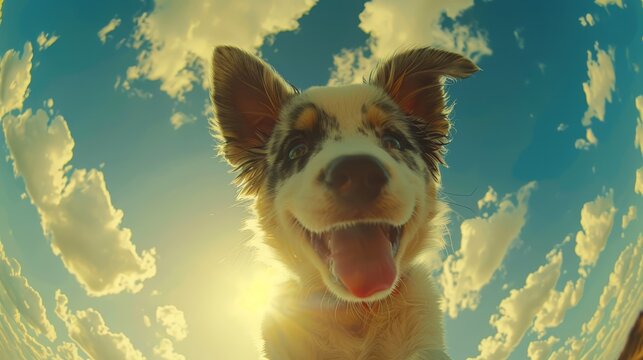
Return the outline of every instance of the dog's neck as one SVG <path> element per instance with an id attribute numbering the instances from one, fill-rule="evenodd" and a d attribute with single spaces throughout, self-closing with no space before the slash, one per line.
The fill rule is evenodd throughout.
<path id="1" fill-rule="evenodd" d="M 349 302 L 338 298 L 323 286 L 304 289 L 294 281 L 284 285 L 289 289 L 285 290 L 289 295 L 284 294 L 272 302 L 274 310 L 286 314 L 297 314 L 297 317 L 304 317 L 310 321 L 327 323 L 328 325 L 341 327 L 353 335 L 359 337 L 368 327 L 375 318 L 383 316 L 390 316 L 393 307 L 404 298 L 404 282 L 403 276 L 389 296 L 381 300 L 369 302 Z"/>

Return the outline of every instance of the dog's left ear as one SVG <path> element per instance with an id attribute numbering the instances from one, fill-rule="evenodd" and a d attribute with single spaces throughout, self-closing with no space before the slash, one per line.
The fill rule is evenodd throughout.
<path id="1" fill-rule="evenodd" d="M 470 60 L 458 54 L 432 48 L 417 48 L 396 54 L 388 60 L 380 64 L 373 72 L 368 80 L 370 84 L 382 88 L 398 105 L 406 114 L 421 118 L 433 131 L 447 137 L 449 128 L 448 110 L 445 106 L 445 95 L 443 87 L 444 78 L 466 78 L 480 69 Z"/>
<path id="2" fill-rule="evenodd" d="M 268 65 L 257 57 L 238 48 L 229 46 L 220 46 L 215 49 L 213 57 L 212 80 L 212 97 L 215 109 L 214 129 L 223 142 L 220 151 L 237 172 L 236 180 L 240 187 L 242 195 L 256 195 L 264 179 L 267 165 L 265 146 L 278 120 L 281 107 L 294 93 L 295 89 L 289 85 Z"/>

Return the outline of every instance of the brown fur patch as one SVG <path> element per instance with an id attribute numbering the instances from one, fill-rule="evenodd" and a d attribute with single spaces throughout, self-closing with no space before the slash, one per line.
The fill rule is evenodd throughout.
<path id="1" fill-rule="evenodd" d="M 216 116 L 211 126 L 222 142 L 220 151 L 237 172 L 236 182 L 240 185 L 241 195 L 255 195 L 263 182 L 266 171 L 266 153 L 265 146 L 278 119 L 281 108 L 287 100 L 298 91 L 288 84 L 267 64 L 255 56 L 235 47 L 221 46 L 216 48 L 213 56 L 212 83 L 211 93 L 215 109 Z"/>
<path id="2" fill-rule="evenodd" d="M 298 130 L 307 131 L 312 130 L 319 119 L 318 116 L 318 111 L 313 107 L 306 107 L 299 115 L 293 124 L 293 128 Z"/>
<path id="3" fill-rule="evenodd" d="M 406 114 L 421 118 L 431 130 L 432 133 L 437 133 L 448 136 L 449 124 L 448 119 L 449 107 L 445 106 L 445 95 L 443 87 L 443 77 L 456 78 L 465 78 L 478 71 L 478 67 L 468 59 L 460 55 L 431 48 L 419 48 L 397 54 L 380 65 L 371 75 L 368 82 L 384 89 Z"/>
<path id="4" fill-rule="evenodd" d="M 387 113 L 379 107 L 375 105 L 369 105 L 366 109 L 366 120 L 370 122 L 373 127 L 378 128 L 382 127 L 391 115 Z"/>

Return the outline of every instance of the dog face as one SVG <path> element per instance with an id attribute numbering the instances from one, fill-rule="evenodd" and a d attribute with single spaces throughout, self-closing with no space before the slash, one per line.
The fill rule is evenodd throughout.
<path id="1" fill-rule="evenodd" d="M 339 87 L 315 87 L 300 93 L 290 86 L 258 58 L 233 47 L 220 47 L 215 50 L 213 66 L 213 100 L 217 114 L 214 126 L 223 141 L 222 153 L 238 172 L 237 180 L 243 195 L 253 197 L 256 214 L 264 234 L 264 242 L 289 269 L 305 281 L 321 279 L 326 288 L 339 298 L 349 301 L 368 301 L 381 299 L 389 295 L 404 272 L 422 250 L 439 244 L 441 237 L 434 233 L 445 207 L 436 197 L 439 184 L 439 169 L 449 129 L 448 113 L 443 86 L 444 77 L 463 78 L 478 70 L 472 62 L 456 54 L 428 48 L 415 49 L 398 54 L 378 67 L 365 84 Z"/>

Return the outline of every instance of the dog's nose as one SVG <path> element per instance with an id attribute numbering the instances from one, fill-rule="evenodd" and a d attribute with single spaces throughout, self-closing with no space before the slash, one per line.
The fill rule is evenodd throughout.
<path id="1" fill-rule="evenodd" d="M 328 166 L 324 174 L 323 181 L 327 187 L 333 191 L 338 197 L 344 201 L 354 203 L 366 203 L 375 199 L 380 193 L 383 187 L 387 184 L 389 177 L 387 172 L 383 165 L 374 157 L 367 155 L 352 155 L 350 156 L 344 156 L 334 159 Z"/>

